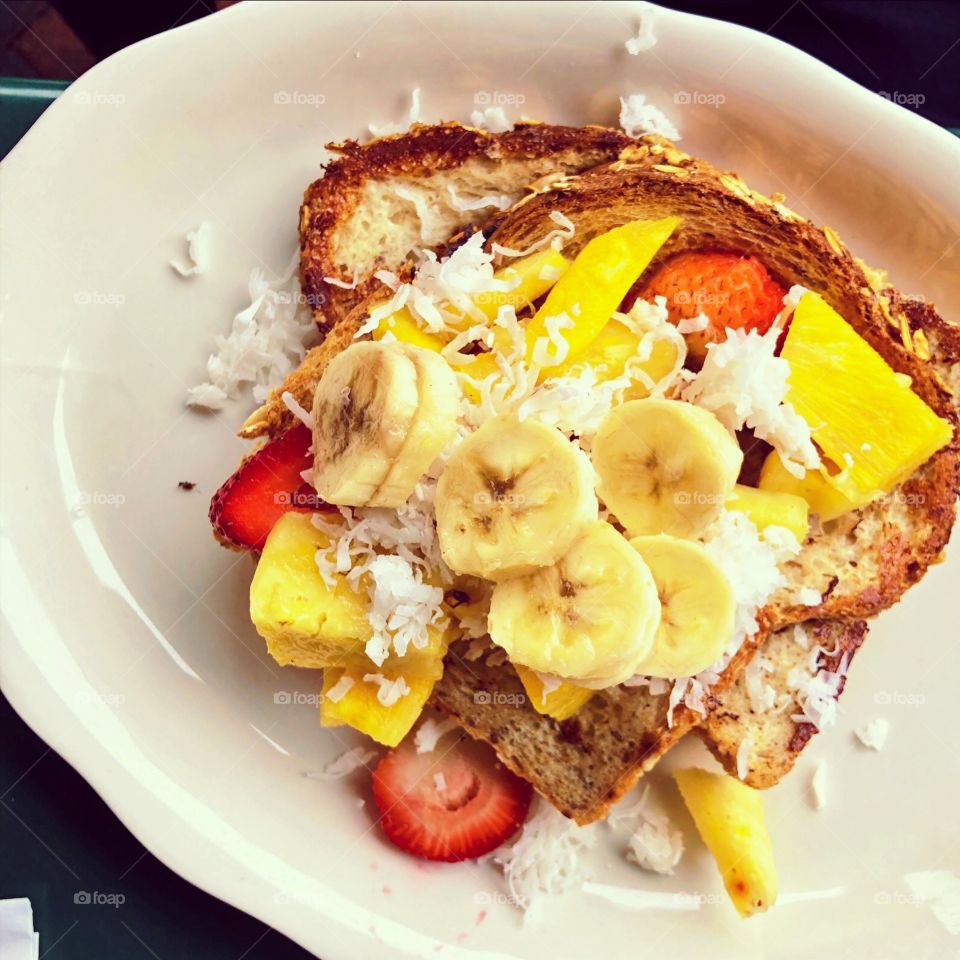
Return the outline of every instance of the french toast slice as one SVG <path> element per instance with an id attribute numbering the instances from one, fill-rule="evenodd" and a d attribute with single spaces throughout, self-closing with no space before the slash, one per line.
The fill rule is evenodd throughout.
<path id="1" fill-rule="evenodd" d="M 374 275 L 383 269 L 409 279 L 415 252 L 440 247 L 487 221 L 504 204 L 510 206 L 564 177 L 614 159 L 631 141 L 622 132 L 598 126 L 571 127 L 522 121 L 503 133 L 493 133 L 453 122 L 431 125 L 414 125 L 408 132 L 379 138 L 362 145 L 353 140 L 327 145 L 338 157 L 326 165 L 323 175 L 306 189 L 299 216 L 301 289 L 325 339 L 245 423 L 239 433 L 243 438 L 276 437 L 294 422 L 279 395 L 288 388 L 296 396 L 310 396 L 327 360 L 348 345 L 360 321 L 355 319 L 358 307 L 389 295 L 389 289 Z M 487 198 L 492 205 L 474 206 Z"/>
<path id="2" fill-rule="evenodd" d="M 703 719 L 681 703 L 674 711 L 672 725 L 668 723 L 669 693 L 653 695 L 646 688 L 621 686 L 597 692 L 575 715 L 561 722 L 537 712 L 529 702 L 526 691 L 512 667 L 486 655 L 470 660 L 470 643 L 462 641 L 450 647 L 443 676 L 434 689 L 431 705 L 455 719 L 468 733 L 491 744 L 507 767 L 531 782 L 536 790 L 567 816 L 584 825 L 602 817 L 670 747 Z M 725 726 L 705 727 L 704 740 L 722 763 L 735 774 L 737 750 L 748 735 L 755 745 L 748 783 L 767 786 L 786 773 L 814 731 L 811 725 L 801 725 L 774 713 L 734 715 L 742 705 L 732 694 L 738 674 L 749 657 L 741 650 L 710 692 L 717 705 L 726 703 Z M 863 622 L 813 621 L 804 625 L 814 644 L 854 654 L 866 631 Z M 794 647 L 804 660 L 808 656 L 794 640 L 792 626 L 769 638 L 792 655 Z M 785 731 L 796 727 L 788 739 Z M 787 744 L 778 752 L 782 740 Z"/>
<path id="3" fill-rule="evenodd" d="M 869 506 L 833 522 L 809 541 L 787 571 L 789 583 L 760 614 L 761 630 L 743 645 L 711 690 L 707 708 L 725 708 L 712 725 L 681 702 L 667 723 L 668 696 L 652 696 L 646 688 L 617 688 L 597 695 L 571 720 L 559 725 L 513 697 L 478 696 L 496 691 L 524 694 L 510 665 L 488 666 L 467 660 L 465 643 L 451 648 L 444 677 L 434 691 L 433 702 L 474 735 L 492 742 L 505 764 L 528 778 L 549 801 L 582 824 L 597 819 L 686 732 L 699 727 L 709 746 L 728 768 L 748 736 L 759 751 L 747 782 L 769 786 L 788 770 L 811 732 L 770 713 L 754 715 L 742 709 L 741 670 L 770 636 L 778 683 L 796 655 L 785 639 L 794 624 L 815 619 L 811 628 L 828 648 L 837 643 L 852 656 L 866 632 L 862 621 L 895 602 L 941 554 L 954 520 L 958 485 L 958 439 L 954 439 L 900 487 L 903 497 Z M 685 221 L 663 252 L 720 247 L 757 253 L 771 272 L 786 285 L 798 283 L 823 295 L 895 369 L 911 377 L 914 390 L 939 414 L 955 424 L 960 334 L 927 304 L 899 295 L 885 278 L 850 255 L 832 230 L 816 228 L 785 207 L 781 198 L 768 199 L 749 190 L 740 179 L 686 155 L 660 138 L 649 137 L 620 149 L 616 160 L 540 182 L 517 204 L 482 221 L 460 224 L 461 237 L 479 227 L 488 239 L 510 247 L 526 247 L 551 229 L 550 212 L 562 212 L 577 226 L 564 251 L 574 254 L 593 236 L 628 220 L 680 213 Z M 245 436 L 280 435 L 293 421 L 279 395 L 285 389 L 307 408 L 327 361 L 351 342 L 370 306 L 385 296 L 371 272 L 349 292 L 327 285 L 322 276 L 353 280 L 348 255 L 337 256 L 327 233 L 358 210 L 356 225 L 362 225 L 366 202 L 340 208 L 333 197 L 333 216 L 305 223 L 303 272 L 304 292 L 328 298 L 317 306 L 319 323 L 330 332 L 251 421 Z M 822 601 L 813 607 L 797 602 L 799 589 L 817 588 Z M 431 175 L 430 163 L 403 167 L 403 176 Z M 402 276 L 409 276 L 410 263 L 388 266 Z M 395 142 L 383 156 L 406 149 Z"/>
<path id="4" fill-rule="evenodd" d="M 417 249 L 436 249 L 465 228 L 484 222 L 493 212 L 515 205 L 534 184 L 542 184 L 614 159 L 630 141 L 622 132 L 598 126 L 572 127 L 523 122 L 500 134 L 450 122 L 433 125 L 414 125 L 408 132 L 383 137 L 362 145 L 353 140 L 327 146 L 339 157 L 326 166 L 324 176 L 307 187 L 300 213 L 301 285 L 323 332 L 330 330 L 375 289 L 385 289 L 373 274 L 379 270 L 397 271 Z M 331 277 L 350 288 L 329 283 Z"/>

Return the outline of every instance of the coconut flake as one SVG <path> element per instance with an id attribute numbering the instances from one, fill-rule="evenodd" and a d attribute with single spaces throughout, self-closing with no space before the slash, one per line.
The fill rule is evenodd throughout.
<path id="1" fill-rule="evenodd" d="M 888 720 L 884 718 L 874 718 L 861 725 L 854 730 L 855 735 L 864 746 L 878 752 L 882 750 L 888 737 L 890 725 Z"/>
<path id="2" fill-rule="evenodd" d="M 739 744 L 736 755 L 736 764 L 737 776 L 743 782 L 749 774 L 749 763 L 753 749 L 753 737 L 747 736 Z"/>
<path id="3" fill-rule="evenodd" d="M 379 673 L 369 673 L 362 676 L 363 682 L 375 683 L 378 687 L 377 698 L 381 705 L 388 708 L 392 706 L 412 691 L 404 677 L 400 676 L 392 680 Z"/>
<path id="4" fill-rule="evenodd" d="M 657 41 L 654 33 L 653 22 L 653 13 L 651 4 L 643 3 L 641 7 L 641 14 L 638 19 L 637 35 L 625 40 L 625 48 L 630 55 L 636 56 L 653 48 Z"/>
<path id="5" fill-rule="evenodd" d="M 795 721 L 811 723 L 818 731 L 835 723 L 838 709 L 837 699 L 842 688 L 849 662 L 849 654 L 843 654 L 836 670 L 832 671 L 817 669 L 816 664 L 825 651 L 815 645 L 811 651 L 810 663 L 803 667 L 793 667 L 787 675 L 787 685 L 800 711 L 790 717 Z"/>
<path id="6" fill-rule="evenodd" d="M 281 395 L 281 400 L 290 412 L 308 428 L 312 431 L 314 426 L 312 414 L 303 407 L 289 391 L 284 391 Z"/>
<path id="7" fill-rule="evenodd" d="M 825 761 L 821 760 L 816 763 L 810 782 L 811 796 L 812 794 L 814 809 L 819 810 L 826 808 L 828 800 L 827 785 L 827 765 Z"/>
<path id="8" fill-rule="evenodd" d="M 584 851 L 593 845 L 596 839 L 595 825 L 580 827 L 545 801 L 537 799 L 532 815 L 525 824 L 519 837 L 511 844 L 500 849 L 495 856 L 495 861 L 502 866 L 511 902 L 532 917 L 544 894 L 558 894 L 581 887 L 587 876 L 581 857 Z"/>
<path id="9" fill-rule="evenodd" d="M 354 685 L 355 681 L 351 676 L 345 674 L 325 693 L 325 698 L 334 703 L 339 703 Z"/>
<path id="10" fill-rule="evenodd" d="M 439 722 L 432 718 L 426 718 L 421 723 L 415 733 L 414 740 L 417 754 L 429 753 L 434 751 L 437 745 L 444 735 L 459 728 L 457 722 L 452 718 L 446 718 Z"/>
<path id="11" fill-rule="evenodd" d="M 638 821 L 628 841 L 627 858 L 645 870 L 659 874 L 672 875 L 684 852 L 682 833 L 673 828 L 668 816 L 662 811 L 651 808 L 648 802 L 650 789 L 649 784 L 644 790 L 639 801 L 625 810 L 615 810 L 610 816 L 608 821 L 613 827 L 624 821 Z"/>
<path id="12" fill-rule="evenodd" d="M 310 779 L 327 780 L 334 780 L 341 779 L 362 767 L 367 767 L 378 755 L 376 750 L 364 748 L 360 745 L 344 752 L 332 761 L 325 765 L 322 772 L 308 772 L 303 775 Z"/>
<path id="13" fill-rule="evenodd" d="M 187 405 L 219 410 L 228 399 L 236 397 L 241 384 L 254 384 L 253 397 L 262 403 L 272 387 L 280 383 L 293 368 L 302 361 L 308 346 L 316 338 L 316 327 L 302 296 L 296 271 L 300 255 L 295 255 L 287 271 L 277 280 L 267 281 L 260 269 L 253 270 L 248 281 L 249 306 L 234 316 L 229 334 L 215 337 L 216 353 L 209 357 L 207 363 L 208 381 L 188 390 Z"/>
<path id="14" fill-rule="evenodd" d="M 656 134 L 673 141 L 682 139 L 678 130 L 662 111 L 651 104 L 646 103 L 646 97 L 642 94 L 634 94 L 620 98 L 621 109 L 619 118 L 621 127 L 628 137 L 635 138 L 648 134 Z"/>
<path id="15" fill-rule="evenodd" d="M 415 87 L 411 92 L 411 104 L 405 121 L 398 122 L 390 122 L 382 125 L 368 124 L 368 130 L 375 139 L 381 137 L 406 131 L 412 125 L 420 121 L 421 117 L 421 91 L 419 87 Z"/>
<path id="16" fill-rule="evenodd" d="M 507 119 L 506 113 L 502 107 L 492 106 L 494 107 L 486 107 L 482 110 L 473 110 L 470 115 L 471 125 L 496 133 L 504 132 L 513 129 L 513 123 Z"/>
<path id="17" fill-rule="evenodd" d="M 810 426 L 785 399 L 789 388 L 790 367 L 788 361 L 775 353 L 781 329 L 775 324 L 765 333 L 727 329 L 724 342 L 707 344 L 707 353 L 703 366 L 681 393 L 681 398 L 710 411 L 732 432 L 748 426 L 761 439 L 769 442 L 777 451 L 786 469 L 798 477 L 820 466 L 820 458 L 811 438 Z"/>
<path id="18" fill-rule="evenodd" d="M 820 591 L 809 587 L 802 587 L 797 592 L 797 602 L 802 605 L 809 606 L 817 606 L 821 603 L 822 599 Z"/>
<path id="19" fill-rule="evenodd" d="M 189 264 L 185 266 L 182 261 L 174 260 L 169 261 L 171 267 L 182 277 L 186 278 L 206 272 L 210 263 L 210 252 L 209 243 L 211 228 L 209 221 L 202 221 L 198 226 L 186 234 L 186 241 L 188 245 L 187 256 Z"/>

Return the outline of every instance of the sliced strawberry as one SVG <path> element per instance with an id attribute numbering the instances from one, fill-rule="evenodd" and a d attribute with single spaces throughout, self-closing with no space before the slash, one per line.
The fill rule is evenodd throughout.
<path id="1" fill-rule="evenodd" d="M 685 334 L 692 357 L 702 360 L 705 355 L 707 343 L 724 341 L 726 328 L 756 330 L 762 334 L 768 330 L 782 307 L 786 290 L 770 276 L 761 262 L 754 257 L 730 252 L 690 252 L 679 254 L 669 259 L 641 286 L 640 296 L 648 301 L 659 295 L 666 297 L 670 321 L 677 325 L 682 319 L 691 320 L 702 313 L 710 320 L 708 326 L 701 331 Z"/>
<path id="2" fill-rule="evenodd" d="M 327 507 L 309 484 L 305 483 L 301 474 L 312 466 L 312 455 L 308 453 L 312 441 L 310 429 L 299 423 L 280 437 L 268 443 L 249 457 L 212 497 L 209 512 L 209 519 L 217 535 L 241 548 L 262 550 L 268 534 L 280 516 L 290 510 L 315 511 Z"/>
<path id="3" fill-rule="evenodd" d="M 427 860 L 458 861 L 478 857 L 491 851 L 510 838 L 519 828 L 527 815 L 532 795 L 532 786 L 499 763 L 493 751 L 483 743 L 463 737 L 451 748 L 446 742 L 429 753 L 418 754 L 409 739 L 380 759 L 373 775 L 373 795 L 381 815 L 380 823 L 389 840 L 402 850 Z"/>

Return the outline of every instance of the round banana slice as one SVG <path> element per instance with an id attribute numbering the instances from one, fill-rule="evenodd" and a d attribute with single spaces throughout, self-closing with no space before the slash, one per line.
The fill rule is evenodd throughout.
<path id="1" fill-rule="evenodd" d="M 602 500 L 631 534 L 667 533 L 694 539 L 719 516 L 736 482 L 743 456 L 735 440 L 712 413 L 686 402 L 658 399 L 631 400 L 613 409 L 602 421 L 592 444 L 593 464 L 600 478 L 599 491 Z"/>
<path id="2" fill-rule="evenodd" d="M 736 604 L 732 586 L 723 571 L 701 545 L 666 535 L 633 538 L 630 542 L 647 564 L 655 581 L 661 604 L 660 624 L 651 650 L 636 669 L 638 674 L 670 679 L 695 675 L 717 661 L 730 643 L 733 635 Z"/>
<path id="3" fill-rule="evenodd" d="M 313 480 L 318 494 L 329 503 L 348 506 L 398 507 L 404 503 L 437 454 L 450 441 L 456 426 L 458 389 L 453 374 L 442 359 L 425 350 L 397 343 L 359 342 L 332 358 L 316 389 L 313 406 L 315 458 Z"/>
<path id="4" fill-rule="evenodd" d="M 637 673 L 637 666 L 650 652 L 660 621 L 660 606 L 653 576 L 640 555 L 617 530 L 603 520 L 591 523 L 556 564 L 494 586 L 487 626 L 492 640 L 506 651 L 511 661 L 539 672 L 610 687 Z"/>
<path id="5" fill-rule="evenodd" d="M 405 344 L 398 344 L 416 368 L 419 403 L 412 427 L 398 457 L 370 503 L 375 506 L 396 507 L 404 503 L 413 492 L 416 485 L 441 451 L 448 445 L 455 435 L 461 395 L 454 371 L 440 355 L 427 349 Z"/>
<path id="6" fill-rule="evenodd" d="M 438 538 L 444 560 L 453 571 L 499 581 L 555 563 L 589 522 L 597 519 L 598 510 L 592 469 L 586 456 L 556 429 L 531 420 L 523 421 L 512 415 L 501 415 L 488 421 L 456 448 L 438 482 L 435 501 Z"/>

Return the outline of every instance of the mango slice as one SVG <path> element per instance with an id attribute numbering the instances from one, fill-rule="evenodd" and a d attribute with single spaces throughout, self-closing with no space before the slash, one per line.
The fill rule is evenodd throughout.
<path id="1" fill-rule="evenodd" d="M 316 550 L 329 548 L 330 538 L 311 523 L 311 514 L 290 512 L 281 517 L 269 534 L 250 587 L 250 615 L 256 629 L 266 641 L 269 652 L 279 664 L 311 668 L 346 665 L 368 672 L 377 670 L 363 649 L 372 634 L 368 616 L 369 602 L 365 584 L 361 580 L 361 589 L 355 592 L 345 579 L 339 579 L 334 587 L 326 585 L 315 562 Z M 403 658 L 391 655 L 384 667 L 395 667 L 411 675 L 432 672 L 436 660 L 444 655 L 450 639 L 441 627 L 429 627 L 429 642 L 421 649 L 411 647 Z"/>
<path id="2" fill-rule="evenodd" d="M 811 427 L 812 439 L 841 472 L 825 479 L 852 501 L 861 502 L 863 497 L 875 498 L 890 491 L 952 439 L 952 425 L 935 414 L 865 340 L 816 293 L 804 293 L 796 309 L 781 353 L 791 367 L 790 387 L 786 398 Z"/>
<path id="3" fill-rule="evenodd" d="M 574 322 L 574 326 L 561 332 L 570 346 L 566 359 L 574 359 L 592 343 L 610 319 L 633 284 L 644 271 L 680 222 L 680 217 L 669 217 L 654 221 L 634 221 L 612 229 L 590 240 L 548 294 L 545 301 L 526 327 L 527 359 L 531 360 L 538 340 L 547 336 L 547 319 L 564 313 Z"/>
<path id="4" fill-rule="evenodd" d="M 809 506 L 810 511 L 818 515 L 821 521 L 829 521 L 870 502 L 874 497 L 870 492 L 853 499 L 848 497 L 829 482 L 821 471 L 816 470 L 808 471 L 803 478 L 794 477 L 784 466 L 776 451 L 772 451 L 765 460 L 762 466 L 759 479 L 759 487 L 761 491 L 790 495 L 803 498 Z"/>
<path id="5" fill-rule="evenodd" d="M 542 681 L 535 671 L 521 665 L 514 664 L 514 668 L 523 685 L 531 704 L 537 712 L 551 717 L 559 721 L 565 720 L 577 713 L 582 706 L 592 697 L 595 691 L 563 681 L 559 687 L 553 690 L 544 698 Z"/>
<path id="6" fill-rule="evenodd" d="M 496 319 L 501 306 L 510 305 L 519 313 L 522 309 L 528 307 L 550 290 L 570 266 L 570 261 L 559 252 L 551 248 L 516 260 L 512 264 L 497 271 L 494 276 L 498 280 L 508 280 L 518 284 L 507 292 L 492 291 L 476 295 L 472 302 L 491 322 Z M 464 326 L 472 322 L 467 317 Z"/>
<path id="7" fill-rule="evenodd" d="M 765 823 L 761 794 L 733 777 L 696 768 L 674 770 L 674 778 L 701 837 L 715 859 L 728 894 L 741 917 L 748 917 L 764 911 L 773 905 L 778 895 L 778 881 L 771 842 Z"/>
<path id="8" fill-rule="evenodd" d="M 399 341 L 440 353 L 447 342 L 441 337 L 421 328 L 408 309 L 404 307 L 394 313 L 388 318 L 382 321 L 372 333 L 373 338 L 378 341 L 383 339 L 387 332 L 392 333 Z"/>
<path id="9" fill-rule="evenodd" d="M 549 377 L 575 376 L 587 365 L 597 370 L 599 381 L 616 379 L 622 376 L 629 361 L 636 356 L 640 338 L 624 324 L 612 317 L 591 344 L 576 357 L 549 368 Z M 659 381 L 673 369 L 677 356 L 676 346 L 668 340 L 655 341 L 649 359 L 635 365 L 655 382 Z M 624 394 L 624 399 L 642 399 L 649 396 L 649 390 L 642 380 L 636 379 Z"/>
<path id="10" fill-rule="evenodd" d="M 760 531 L 770 526 L 780 526 L 789 529 L 801 544 L 806 539 L 809 529 L 809 503 L 802 496 L 789 492 L 760 489 L 738 484 L 726 502 L 726 509 L 744 513 Z M 773 456 L 779 458 L 774 451 Z"/>
<path id="11" fill-rule="evenodd" d="M 390 747 L 398 745 L 417 721 L 436 681 L 442 673 L 442 661 L 436 660 L 434 676 L 409 677 L 399 670 L 377 669 L 372 663 L 367 670 L 347 672 L 353 683 L 342 697 L 335 702 L 328 697 L 329 691 L 341 680 L 345 673 L 342 669 L 329 668 L 324 671 L 320 717 L 322 726 L 348 725 L 369 736 L 377 742 Z M 363 680 L 363 674 L 381 673 L 391 681 L 402 675 L 411 690 L 388 707 L 377 698 L 380 687 L 376 682 Z"/>

